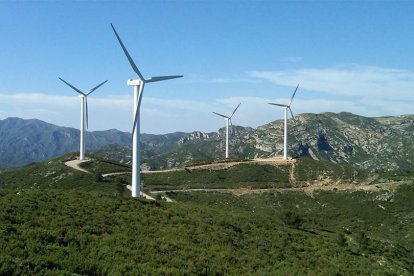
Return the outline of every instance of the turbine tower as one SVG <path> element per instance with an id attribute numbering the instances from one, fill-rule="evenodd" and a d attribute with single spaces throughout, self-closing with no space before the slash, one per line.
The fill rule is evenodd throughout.
<path id="1" fill-rule="evenodd" d="M 291 109 L 291 105 L 294 97 L 296 93 L 299 86 L 299 84 L 298 84 L 294 92 L 288 105 L 274 103 L 270 103 L 268 104 L 279 106 L 284 108 L 284 148 L 283 159 L 286 160 L 287 160 L 287 149 L 288 137 L 287 128 L 288 110 L 289 110 L 293 119 L 295 118 Z"/>
<path id="2" fill-rule="evenodd" d="M 111 26 L 123 51 L 127 58 L 133 70 L 137 75 L 139 79 L 129 79 L 126 84 L 134 87 L 134 116 L 133 114 L 132 142 L 132 197 L 140 197 L 140 143 L 139 145 L 140 137 L 140 108 L 144 87 L 146 83 L 161 81 L 183 77 L 182 75 L 166 76 L 162 76 L 152 77 L 149 79 L 145 79 L 132 59 L 118 34 L 115 29 L 111 23 Z"/>
<path id="3" fill-rule="evenodd" d="M 79 159 L 84 161 L 85 157 L 85 124 L 86 126 L 86 130 L 88 127 L 88 108 L 87 97 L 93 92 L 108 81 L 108 80 L 105 81 L 101 83 L 95 87 L 91 89 L 86 93 L 83 92 L 78 89 L 61 78 L 59 77 L 60 80 L 76 91 L 81 99 L 81 111 L 80 138 L 80 155 Z"/>
<path id="4" fill-rule="evenodd" d="M 231 120 L 236 111 L 239 107 L 241 104 L 240 102 L 239 105 L 234 109 L 233 113 L 229 116 L 224 115 L 214 112 L 213 113 L 224 118 L 226 123 L 226 146 L 225 157 L 227 160 L 228 156 L 228 152 L 229 136 L 229 121 L 231 124 L 231 126 L 233 126 L 232 121 L 233 120 Z"/>

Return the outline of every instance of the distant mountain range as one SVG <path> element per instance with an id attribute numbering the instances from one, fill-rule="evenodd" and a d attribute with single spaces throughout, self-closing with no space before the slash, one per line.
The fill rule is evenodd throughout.
<path id="1" fill-rule="evenodd" d="M 8 168 L 22 166 L 33 162 L 37 162 L 50 159 L 68 152 L 79 151 L 79 130 L 73 128 L 61 127 L 35 119 L 26 120 L 18 118 L 8 118 L 0 121 L 0 168 Z M 128 145 L 130 141 L 130 135 L 116 130 L 88 132 L 86 135 L 88 150 L 95 150 L 100 148 L 105 145 L 112 143 L 124 146 Z"/>
<path id="2" fill-rule="evenodd" d="M 296 121 L 289 120 L 289 157 L 307 156 L 314 159 L 327 160 L 336 163 L 348 163 L 363 169 L 389 171 L 412 170 L 414 163 L 414 115 L 406 115 L 395 117 L 386 117 L 370 118 L 347 113 L 322 113 L 320 114 L 303 114 L 296 116 Z M 60 127 L 37 120 L 25 120 L 17 118 L 0 119 L 0 167 L 5 168 L 22 166 L 31 163 L 49 159 L 70 152 L 78 151 L 79 137 L 79 129 Z M 179 166 L 191 162 L 196 162 L 224 158 L 224 127 L 219 132 L 205 133 L 197 131 L 190 133 L 179 132 L 162 135 L 142 134 L 141 138 L 143 167 L 157 169 Z M 249 127 L 233 126 L 230 137 L 230 156 L 234 158 L 252 158 L 281 156 L 283 149 L 283 120 L 278 120 L 254 129 Z M 87 150 L 106 158 L 128 163 L 131 157 L 130 144 L 130 134 L 115 130 L 87 132 Z"/>

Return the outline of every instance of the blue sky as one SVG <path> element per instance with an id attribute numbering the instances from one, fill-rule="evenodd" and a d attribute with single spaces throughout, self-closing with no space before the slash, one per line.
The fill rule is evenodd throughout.
<path id="1" fill-rule="evenodd" d="M 224 120 L 211 112 L 230 114 L 240 101 L 241 105 L 233 120 L 234 124 L 255 127 L 283 117 L 283 110 L 266 103 L 271 102 L 287 103 L 296 85 L 301 84 L 292 107 L 295 114 L 346 111 L 368 116 L 411 114 L 414 102 L 414 5 L 409 1 L 117 1 L 1 1 L 0 6 L 0 119 L 11 117 L 36 118 L 58 125 L 79 127 L 79 100 L 75 92 L 58 80 L 59 76 L 82 90 L 88 90 L 106 79 L 110 81 L 89 97 L 90 130 L 102 130 L 114 128 L 130 132 L 132 125 L 132 87 L 126 86 L 126 79 L 135 77 L 110 27 L 112 22 L 139 68 L 145 77 L 182 74 L 185 78 L 148 84 L 145 88 L 141 110 L 141 132 L 161 134 L 177 131 L 214 131 L 224 126 Z"/>

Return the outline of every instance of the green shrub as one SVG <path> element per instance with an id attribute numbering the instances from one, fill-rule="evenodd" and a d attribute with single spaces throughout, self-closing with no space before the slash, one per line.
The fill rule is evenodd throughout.
<path id="1" fill-rule="evenodd" d="M 288 226 L 298 229 L 300 226 L 302 222 L 302 220 L 300 216 L 294 211 L 289 211 L 291 210 L 287 211 L 282 214 L 282 221 Z"/>
<path id="2" fill-rule="evenodd" d="M 336 238 L 336 242 L 339 247 L 343 248 L 347 246 L 347 240 L 346 236 L 342 233 L 338 233 L 337 237 Z"/>

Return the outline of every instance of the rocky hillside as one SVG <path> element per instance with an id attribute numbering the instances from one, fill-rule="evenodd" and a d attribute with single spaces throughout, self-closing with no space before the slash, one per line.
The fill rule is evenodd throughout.
<path id="1" fill-rule="evenodd" d="M 306 156 L 321 160 L 328 160 L 335 163 L 345 163 L 373 171 L 411 171 L 414 164 L 414 144 L 412 137 L 414 130 L 414 115 L 406 115 L 395 117 L 387 117 L 369 118 L 348 113 L 323 113 L 319 114 L 303 114 L 296 116 L 296 121 L 289 120 L 289 157 Z M 75 129 L 59 127 L 37 120 L 22 120 L 15 117 L 0 121 L 0 167 L 13 167 L 48 159 L 72 151 L 78 151 L 79 131 Z M 158 169 L 179 166 L 190 163 L 224 158 L 224 149 L 225 129 L 221 128 L 218 133 L 205 133 L 197 131 L 190 133 L 180 132 L 162 135 L 143 134 L 141 138 L 143 167 Z M 278 120 L 254 129 L 248 127 L 234 126 L 230 134 L 230 156 L 234 158 L 252 158 L 281 156 L 283 151 L 283 120 Z M 130 146 L 130 134 L 114 130 L 91 132 L 87 133 L 87 150 L 106 158 L 128 163 L 131 157 Z"/>
<path id="2" fill-rule="evenodd" d="M 289 132 L 289 156 L 295 157 L 302 156 L 307 156 L 317 160 L 328 160 L 335 163 L 345 163 L 373 171 L 410 171 L 414 166 L 414 143 L 412 139 L 414 132 L 414 115 L 407 115 L 396 117 L 389 117 L 369 118 L 348 113 L 323 113 L 321 114 L 302 114 L 296 117 L 296 121 L 290 119 L 288 124 Z M 197 134 L 200 139 L 191 139 L 195 134 L 191 134 L 177 142 L 175 146 L 166 151 L 160 152 L 154 151 L 147 155 L 143 160 L 152 166 L 171 167 L 194 161 L 222 158 L 224 154 L 224 129 L 220 129 L 218 134 Z M 278 120 L 254 129 L 235 126 L 230 137 L 230 156 L 236 158 L 252 158 L 281 156 L 283 152 L 283 120 Z"/>

